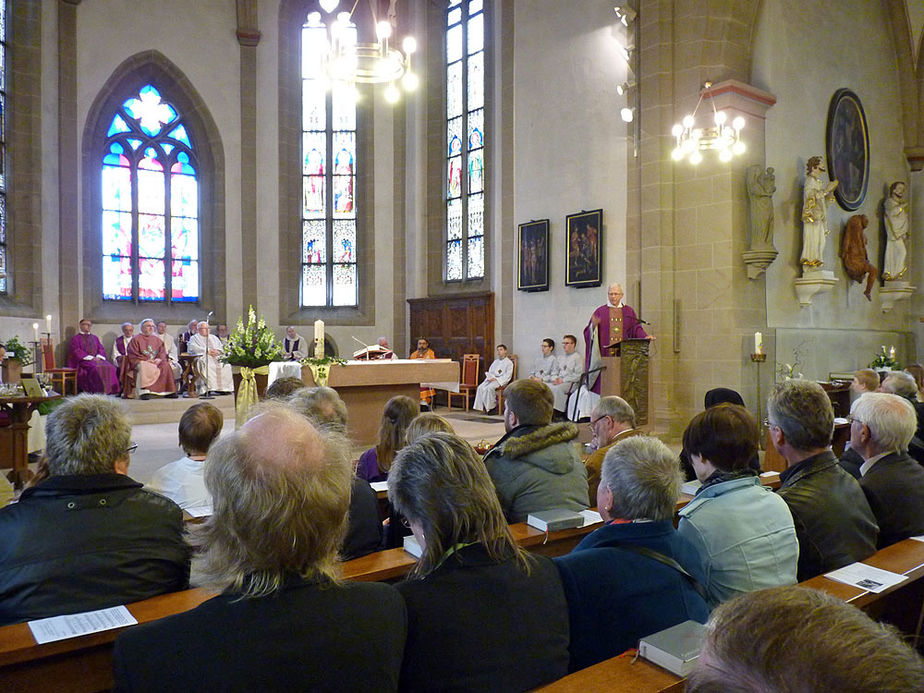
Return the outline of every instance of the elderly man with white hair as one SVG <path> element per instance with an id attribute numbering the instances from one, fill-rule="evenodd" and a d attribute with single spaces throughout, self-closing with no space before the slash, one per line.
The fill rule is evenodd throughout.
<path id="1" fill-rule="evenodd" d="M 196 383 L 197 391 L 200 395 L 209 392 L 217 394 L 230 394 L 233 390 L 232 374 L 230 365 L 220 362 L 218 358 L 222 352 L 222 345 L 217 336 L 210 334 L 209 322 L 201 321 L 197 324 L 197 334 L 191 337 L 188 343 L 188 352 L 198 357 L 195 366 L 199 378 Z"/>
<path id="2" fill-rule="evenodd" d="M 909 537 L 924 534 L 924 469 L 908 455 L 907 448 L 915 432 L 916 420 L 914 409 L 910 402 L 900 396 L 886 393 L 866 393 L 856 400 L 851 407 L 851 447 L 861 455 L 864 461 L 860 468 L 860 484 L 880 527 L 878 547 L 882 548 Z"/>

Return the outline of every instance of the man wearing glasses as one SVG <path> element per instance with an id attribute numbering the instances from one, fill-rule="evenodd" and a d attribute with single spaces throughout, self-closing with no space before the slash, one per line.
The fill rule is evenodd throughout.
<path id="1" fill-rule="evenodd" d="M 589 499 L 591 507 L 596 506 L 597 492 L 601 477 L 602 462 L 608 451 L 616 442 L 641 433 L 636 427 L 636 420 L 634 410 L 625 400 L 617 396 L 602 397 L 591 413 L 589 425 L 593 435 L 590 445 L 594 451 L 585 462 L 588 480 Z"/>
<path id="2" fill-rule="evenodd" d="M 801 581 L 864 559 L 875 553 L 879 528 L 858 481 L 841 468 L 830 447 L 834 425 L 833 408 L 827 395 L 818 383 L 804 380 L 789 380 L 776 384 L 768 400 L 768 426 L 773 445 L 787 462 L 787 469 L 780 474 L 781 486 L 778 492 L 788 505 L 792 515 L 799 543 L 797 580 Z"/>
<path id="3" fill-rule="evenodd" d="M 116 606 L 188 587 L 189 553 L 183 538 L 182 512 L 173 501 L 142 488 L 142 484 L 127 476 L 131 452 L 138 447 L 131 442 L 131 426 L 121 404 L 101 395 L 83 394 L 66 400 L 50 413 L 46 426 L 47 477 L 23 492 L 18 502 L 0 511 L 0 625 Z"/>

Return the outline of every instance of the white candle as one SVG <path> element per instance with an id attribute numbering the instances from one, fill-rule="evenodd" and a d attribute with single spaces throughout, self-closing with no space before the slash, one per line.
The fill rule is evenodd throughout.
<path id="1" fill-rule="evenodd" d="M 50 333 L 51 331 L 51 326 L 52 316 L 53 315 L 50 314 L 46 315 L 46 332 Z"/>
<path id="2" fill-rule="evenodd" d="M 758 354 L 762 354 L 762 333 L 758 331 L 754 335 L 754 347 L 755 351 L 754 353 Z"/>
<path id="3" fill-rule="evenodd" d="M 890 359 L 894 360 L 895 358 L 895 354 L 896 354 L 894 345 L 892 346 L 891 346 L 889 354 L 890 358 Z"/>
<path id="4" fill-rule="evenodd" d="M 324 322 L 320 319 L 315 321 L 314 326 L 315 350 L 315 358 L 320 359 L 324 358 Z"/>
<path id="5" fill-rule="evenodd" d="M 34 340 L 32 341 L 38 342 L 39 340 L 39 335 L 38 330 L 39 326 L 37 322 L 32 324 L 34 335 Z"/>

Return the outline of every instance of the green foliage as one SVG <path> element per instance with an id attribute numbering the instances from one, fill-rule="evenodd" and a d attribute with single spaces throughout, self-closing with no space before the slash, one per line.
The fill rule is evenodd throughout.
<path id="1" fill-rule="evenodd" d="M 252 368 L 257 368 L 279 360 L 283 357 L 283 349 L 275 340 L 273 332 L 267 327 L 263 318 L 257 319 L 254 309 L 250 305 L 248 313 L 248 320 L 246 326 L 241 317 L 232 332 L 219 360 L 230 365 Z"/>
<path id="2" fill-rule="evenodd" d="M 29 365 L 33 363 L 33 350 L 21 344 L 17 336 L 13 336 L 5 343 L 4 347 L 7 352 L 8 358 L 20 360 L 24 366 Z"/>
<path id="3" fill-rule="evenodd" d="M 876 369 L 882 369 L 901 370 L 901 365 L 891 356 L 890 352 L 886 352 L 886 347 L 883 345 L 880 352 L 876 354 L 874 360 L 869 364 L 869 368 Z"/>

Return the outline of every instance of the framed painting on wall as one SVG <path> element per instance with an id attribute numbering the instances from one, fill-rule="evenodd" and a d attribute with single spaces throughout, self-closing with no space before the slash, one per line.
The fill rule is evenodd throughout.
<path id="1" fill-rule="evenodd" d="M 534 221 L 518 225 L 518 274 L 517 289 L 524 291 L 547 291 L 549 287 L 549 219 Z"/>
<path id="2" fill-rule="evenodd" d="M 593 287 L 600 286 L 602 282 L 602 208 L 589 212 L 585 211 L 566 216 L 566 286 L 585 287 Z"/>
<path id="3" fill-rule="evenodd" d="M 826 133 L 828 176 L 832 180 L 836 179 L 840 182 L 834 192 L 835 199 L 842 208 L 849 211 L 857 210 L 865 199 L 869 176 L 869 137 L 864 110 L 857 95 L 849 89 L 841 88 L 834 93 L 829 106 Z"/>

